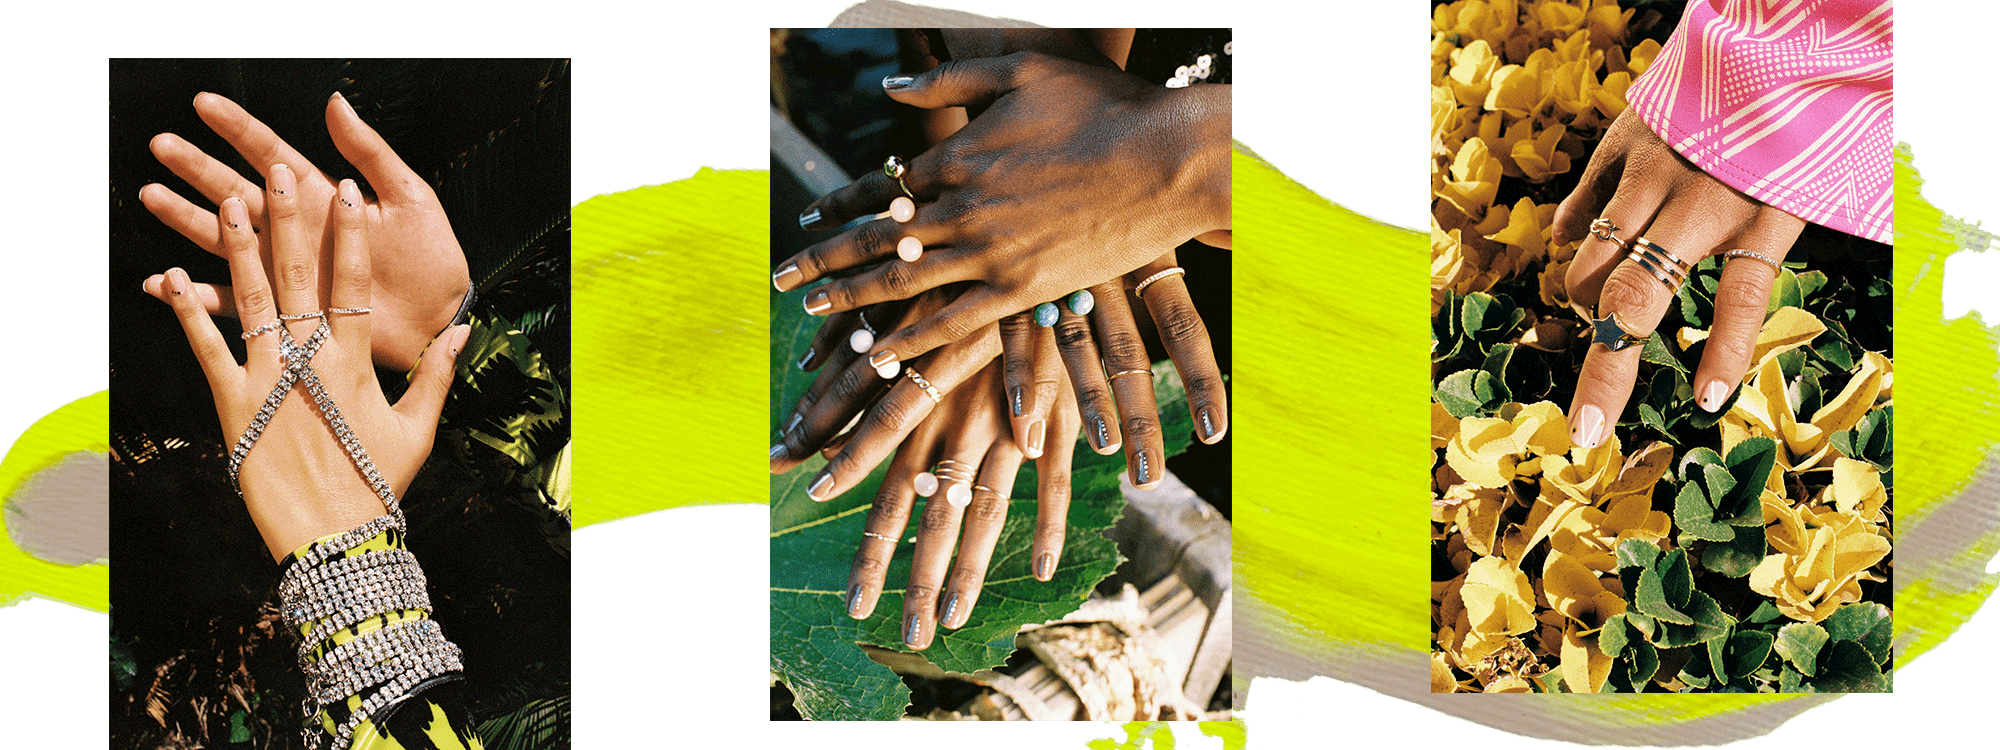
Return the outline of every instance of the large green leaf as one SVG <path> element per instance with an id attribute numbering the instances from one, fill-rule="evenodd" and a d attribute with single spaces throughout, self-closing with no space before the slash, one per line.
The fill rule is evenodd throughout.
<path id="1" fill-rule="evenodd" d="M 869 510 L 887 467 L 879 466 L 861 485 L 823 503 L 811 501 L 805 489 L 826 463 L 817 455 L 798 468 L 771 478 L 770 669 L 787 684 L 802 715 L 814 720 L 895 720 L 909 701 L 909 693 L 895 673 L 867 658 L 858 643 L 899 650 L 903 587 L 908 580 L 912 550 L 907 531 L 888 570 L 885 589 L 870 618 L 854 621 L 845 612 L 848 571 Z M 1009 513 L 976 608 L 963 628 L 939 631 L 924 656 L 945 671 L 969 673 L 998 666 L 1012 653 L 1014 637 L 1023 624 L 1047 622 L 1072 612 L 1121 561 L 1114 543 L 1102 534 L 1115 523 L 1124 506 L 1118 478 L 1125 469 L 1123 455 L 1099 456 L 1077 440 L 1070 445 L 1076 456 L 1065 546 L 1052 581 L 1039 583 L 1031 576 L 1031 543 L 1037 505 L 1033 465 L 1024 466 L 1012 491 Z M 793 295 L 772 295 L 771 432 L 773 436 L 813 377 L 793 366 L 810 342 L 819 320 L 804 314 Z M 1168 456 L 1180 453 L 1192 442 L 1192 423 L 1176 372 L 1165 363 L 1153 367 Z M 920 497 L 910 517 L 920 518 L 924 504 Z"/>

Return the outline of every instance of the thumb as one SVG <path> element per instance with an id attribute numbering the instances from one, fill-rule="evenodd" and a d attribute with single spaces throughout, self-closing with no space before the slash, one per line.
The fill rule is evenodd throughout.
<path id="1" fill-rule="evenodd" d="M 882 79 L 885 92 L 895 101 L 925 109 L 936 109 L 958 106 L 980 109 L 1034 77 L 1046 67 L 1049 59 L 1037 53 L 1021 52 L 1004 56 L 947 61 L 917 76 L 897 75 Z"/>
<path id="2" fill-rule="evenodd" d="M 439 335 L 423 353 L 412 377 L 410 386 L 395 406 L 396 410 L 407 418 L 426 420 L 434 424 L 440 415 L 445 398 L 452 383 L 456 360 L 469 337 L 470 325 L 461 324 L 448 329 Z"/>

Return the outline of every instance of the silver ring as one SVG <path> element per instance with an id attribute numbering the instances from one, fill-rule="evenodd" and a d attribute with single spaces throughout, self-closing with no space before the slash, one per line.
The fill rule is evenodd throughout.
<path id="1" fill-rule="evenodd" d="M 1184 274 L 1185 270 L 1180 267 L 1172 267 L 1156 273 L 1139 282 L 1134 289 L 1134 295 L 1143 298 L 1143 294 L 1147 287 L 1170 276 Z"/>
<path id="2" fill-rule="evenodd" d="M 904 177 L 907 172 L 907 164 L 900 156 L 890 155 L 885 160 L 883 167 L 883 173 L 888 177 L 896 181 L 903 193 L 914 201 L 915 197 L 904 181 Z"/>
<path id="3" fill-rule="evenodd" d="M 870 531 L 864 531 L 864 537 L 871 537 L 885 541 L 891 542 L 892 544 L 897 542 L 896 539 Z"/>
<path id="4" fill-rule="evenodd" d="M 282 325 L 282 321 L 272 321 L 240 334 L 243 340 L 248 340 L 254 337 L 277 329 Z"/>
<path id="5" fill-rule="evenodd" d="M 331 314 L 365 314 L 371 312 L 372 307 L 347 307 L 345 308 L 330 308 L 324 312 Z"/>
<path id="6" fill-rule="evenodd" d="M 312 319 L 324 317 L 326 311 L 317 311 L 309 313 L 280 314 L 278 318 L 282 321 L 288 321 Z"/>
<path id="7" fill-rule="evenodd" d="M 1776 271 L 1782 273 L 1783 268 L 1781 263 L 1765 255 L 1755 251 L 1740 249 L 1735 249 L 1721 253 L 1726 257 L 1741 257 L 1757 260 L 1769 265 Z"/>
<path id="8" fill-rule="evenodd" d="M 1688 269 L 1686 264 L 1663 247 L 1641 235 L 1628 244 L 1628 258 L 1644 268 L 1672 292 L 1677 292 L 1688 278 Z"/>

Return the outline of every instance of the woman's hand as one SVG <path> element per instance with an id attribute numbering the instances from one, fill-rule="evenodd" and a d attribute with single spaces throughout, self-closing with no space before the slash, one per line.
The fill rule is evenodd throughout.
<path id="1" fill-rule="evenodd" d="M 1577 187 L 1561 204 L 1554 219 L 1554 241 L 1561 244 L 1585 236 L 1594 218 L 1603 218 L 1616 228 L 1610 235 L 1628 244 L 1644 236 L 1689 268 L 1711 254 L 1741 250 L 1755 255 L 1731 258 L 1724 265 L 1715 297 L 1712 327 L 1694 383 L 1699 407 L 1712 412 L 1719 410 L 1742 380 L 1764 320 L 1770 289 L 1785 256 L 1805 225 L 1802 220 L 1746 196 L 1698 170 L 1658 138 L 1630 109 L 1612 124 Z M 1628 260 L 1626 247 L 1592 233 L 1581 245 L 1565 277 L 1571 299 L 1584 310 L 1595 307 L 1597 341 L 1592 344 L 1577 383 L 1569 416 L 1572 442 L 1585 448 L 1599 446 L 1612 432 L 1630 397 L 1643 347 L 1633 345 L 1614 352 L 1605 342 L 1616 339 L 1620 330 L 1637 336 L 1653 335 L 1675 293 L 1639 261 Z"/>
<path id="2" fill-rule="evenodd" d="M 904 591 L 903 644 L 918 651 L 929 647 L 938 628 L 962 628 L 979 598 L 995 546 L 1008 515 L 1011 489 L 1024 456 L 1005 426 L 1009 411 L 997 363 L 990 363 L 956 389 L 903 442 L 889 468 L 868 517 L 850 575 L 847 613 L 858 620 L 870 616 L 883 590 L 885 576 L 918 494 L 931 498 L 919 523 L 909 585 Z M 1064 399 L 1052 408 L 1047 433 L 1055 443 L 1037 461 L 1039 504 L 1031 570 L 1038 580 L 1050 581 L 1060 560 L 1071 488 L 1069 482 L 1073 447 L 1079 424 L 1074 403 Z"/>
<path id="3" fill-rule="evenodd" d="M 803 301 L 808 312 L 828 314 L 895 299 L 954 282 L 970 282 L 970 289 L 948 308 L 875 342 L 869 357 L 888 361 L 907 360 L 1018 311 L 1129 272 L 1189 239 L 1230 226 L 1229 88 L 1211 85 L 1175 90 L 1150 85 L 1123 71 L 1030 53 L 952 61 L 916 77 L 898 76 L 884 80 L 892 99 L 919 107 L 984 106 L 985 111 L 948 139 L 910 161 L 903 181 L 921 205 L 907 223 L 881 218 L 813 246 L 780 264 L 772 279 L 780 291 L 795 290 L 829 275 L 886 260 L 875 268 L 810 290 Z M 806 228 L 833 228 L 854 217 L 885 211 L 904 188 L 878 171 L 816 201 L 800 217 Z M 907 238 L 926 249 L 916 261 L 897 260 L 897 246 Z"/>
<path id="4" fill-rule="evenodd" d="M 327 325 L 330 333 L 306 362 L 362 448 L 395 493 L 407 488 L 429 453 L 457 355 L 470 329 L 459 325 L 441 334 L 421 359 L 409 389 L 396 405 L 388 404 L 370 364 L 376 313 L 324 313 L 319 317 L 280 323 L 280 314 L 309 314 L 335 308 L 368 308 L 378 299 L 371 290 L 384 275 L 370 271 L 369 212 L 353 180 L 342 180 L 334 191 L 315 198 L 300 188 L 298 176 L 282 162 L 268 167 L 269 189 L 256 197 L 265 215 L 268 268 L 245 197 L 222 197 L 214 233 L 214 249 L 230 263 L 232 307 L 249 338 L 246 363 L 238 365 L 185 272 L 177 267 L 147 280 L 144 288 L 172 306 L 211 387 L 225 437 L 242 436 L 288 368 L 283 348 L 307 347 L 318 326 Z M 314 539 L 356 527 L 387 511 L 314 403 L 305 377 L 289 388 L 241 465 L 239 483 L 250 513 L 275 560 Z M 331 229 L 323 241 L 320 226 Z"/>
<path id="5" fill-rule="evenodd" d="M 335 146 L 366 178 L 378 197 L 373 202 L 355 201 L 376 253 L 387 261 L 374 270 L 370 285 L 374 308 L 372 358 L 377 364 L 400 371 L 410 370 L 430 340 L 452 321 L 470 286 L 466 259 L 430 186 L 404 164 L 375 131 L 363 122 L 338 92 L 327 102 L 326 121 Z M 252 165 L 286 164 L 294 174 L 301 236 L 317 238 L 323 235 L 336 192 L 334 183 L 274 133 L 232 101 L 213 93 L 202 93 L 193 102 L 199 116 Z M 266 199 L 257 185 L 176 135 L 163 133 L 155 137 L 150 146 L 160 162 L 215 204 L 234 197 L 244 201 L 258 233 L 251 236 L 267 257 L 273 252 Z M 227 255 L 215 215 L 161 185 L 149 184 L 140 191 L 143 204 L 159 219 L 211 253 Z M 241 317 L 229 288 L 196 283 L 191 290 L 211 314 Z M 317 241 L 305 249 L 307 266 L 323 281 L 318 292 L 324 299 L 333 264 Z M 164 289 L 149 281 L 147 292 L 160 297 Z"/>

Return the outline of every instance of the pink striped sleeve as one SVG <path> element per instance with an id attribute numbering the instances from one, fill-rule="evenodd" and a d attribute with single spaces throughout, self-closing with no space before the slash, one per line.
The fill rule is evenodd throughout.
<path id="1" fill-rule="evenodd" d="M 1703 171 L 1750 196 L 1806 220 L 1875 241 L 1890 242 L 1892 223 L 1892 14 L 1889 0 L 1692 0 L 1678 28 L 1645 73 L 1628 91 L 1629 106 L 1667 143 Z"/>

